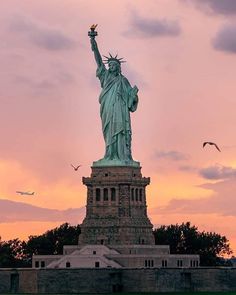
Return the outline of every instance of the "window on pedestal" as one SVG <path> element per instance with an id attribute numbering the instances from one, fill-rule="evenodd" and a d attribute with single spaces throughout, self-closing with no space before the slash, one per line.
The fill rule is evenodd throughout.
<path id="1" fill-rule="evenodd" d="M 44 268 L 45 266 L 45 261 L 41 261 L 41 268 Z"/>
<path id="2" fill-rule="evenodd" d="M 134 201 L 134 188 L 132 188 L 131 191 L 131 201 Z"/>
<path id="3" fill-rule="evenodd" d="M 66 268 L 70 268 L 71 267 L 71 263 L 70 262 L 66 262 Z"/>
<path id="4" fill-rule="evenodd" d="M 111 201 L 116 201 L 116 189 L 115 188 L 111 188 Z"/>
<path id="5" fill-rule="evenodd" d="M 137 187 L 135 190 L 135 200 L 138 201 L 138 196 L 139 198 L 138 194 L 139 196 L 139 191 Z"/>
<path id="6" fill-rule="evenodd" d="M 182 267 L 183 265 L 183 261 L 181 260 L 177 260 L 177 267 Z"/>
<path id="7" fill-rule="evenodd" d="M 100 201 L 101 196 L 101 192 L 100 188 L 96 188 L 96 201 Z"/>
<path id="8" fill-rule="evenodd" d="M 108 201 L 108 190 L 109 189 L 105 188 L 103 190 L 103 199 L 104 201 Z"/>
<path id="9" fill-rule="evenodd" d="M 145 239 L 142 239 L 140 236 L 139 239 L 138 243 L 141 244 L 145 244 Z"/>
<path id="10" fill-rule="evenodd" d="M 100 267 L 100 264 L 97 260 L 95 263 L 95 267 L 98 268 Z"/>
<path id="11" fill-rule="evenodd" d="M 142 202 L 143 196 L 143 189 L 139 189 L 139 201 Z"/>
<path id="12" fill-rule="evenodd" d="M 198 261 L 196 260 L 191 260 L 190 263 L 190 267 L 198 267 Z"/>
<path id="13" fill-rule="evenodd" d="M 162 267 L 167 267 L 167 260 L 162 260 Z"/>
<path id="14" fill-rule="evenodd" d="M 145 267 L 147 268 L 154 267 L 154 260 L 145 260 Z"/>

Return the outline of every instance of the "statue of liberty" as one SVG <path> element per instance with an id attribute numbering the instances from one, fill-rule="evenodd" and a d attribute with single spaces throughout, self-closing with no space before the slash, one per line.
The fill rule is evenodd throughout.
<path id="1" fill-rule="evenodd" d="M 136 111 L 138 103 L 138 95 L 137 97 L 138 90 L 137 86 L 132 87 L 126 77 L 122 76 L 121 69 L 122 58 L 118 58 L 109 54 L 109 57 L 103 56 L 107 59 L 103 62 L 95 37 L 98 33 L 95 31 L 96 25 L 93 25 L 88 34 L 90 38 L 92 51 L 94 52 L 94 55 L 97 66 L 96 76 L 99 78 L 102 90 L 99 97 L 100 109 L 100 113 L 102 124 L 102 129 L 106 148 L 104 158 L 93 163 L 93 166 L 139 166 L 139 162 L 137 162 L 132 159 L 131 146 L 131 129 L 130 112 Z M 108 64 L 108 70 L 105 65 L 105 64 Z"/>

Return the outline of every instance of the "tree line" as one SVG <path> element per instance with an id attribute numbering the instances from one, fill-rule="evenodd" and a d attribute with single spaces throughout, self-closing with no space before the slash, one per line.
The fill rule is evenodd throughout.
<path id="1" fill-rule="evenodd" d="M 229 255 L 233 253 L 230 247 L 230 243 L 226 237 L 214 232 L 199 231 L 197 227 L 188 222 L 180 224 L 164 226 L 162 226 L 153 230 L 156 245 L 169 245 L 171 254 L 200 254 L 200 266 L 230 266 L 230 262 L 224 258 L 225 255 Z M 63 245 L 74 245 L 78 244 L 78 238 L 81 231 L 80 229 L 80 225 L 72 226 L 67 223 L 61 225 L 40 235 L 31 235 L 27 241 L 22 241 L 18 238 L 6 241 L 0 241 L 0 268 L 8 268 L 31 267 L 32 259 L 32 255 L 59 255 L 63 253 Z"/>

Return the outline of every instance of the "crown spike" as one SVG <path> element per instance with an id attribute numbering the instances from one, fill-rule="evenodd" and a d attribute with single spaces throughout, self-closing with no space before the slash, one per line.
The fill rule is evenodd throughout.
<path id="1" fill-rule="evenodd" d="M 117 53 L 116 56 L 113 57 L 111 53 L 109 51 L 109 55 L 110 57 L 104 55 L 102 56 L 106 59 L 102 61 L 106 64 L 107 64 L 112 61 L 116 62 L 120 64 L 125 62 L 127 61 L 123 61 L 123 58 L 118 58 L 117 59 L 118 55 Z"/>

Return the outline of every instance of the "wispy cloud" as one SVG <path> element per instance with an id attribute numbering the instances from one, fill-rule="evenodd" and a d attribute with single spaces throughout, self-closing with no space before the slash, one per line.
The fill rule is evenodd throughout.
<path id="1" fill-rule="evenodd" d="M 75 44 L 74 40 L 61 31 L 53 28 L 47 27 L 43 24 L 37 23 L 29 19 L 25 18 L 21 16 L 16 16 L 11 22 L 9 28 L 11 31 L 26 37 L 31 43 L 39 47 L 49 50 L 54 51 L 61 50 L 65 50 L 74 48 L 76 44 Z"/>
<path id="2" fill-rule="evenodd" d="M 231 15 L 236 14 L 236 1 L 234 0 L 180 0 L 183 2 L 192 2 L 198 8 L 204 11 L 209 13 L 209 12 L 218 14 L 227 15 Z"/>
<path id="3" fill-rule="evenodd" d="M 222 181 L 215 183 L 206 183 L 200 186 L 201 187 L 213 191 L 212 196 L 207 198 L 185 199 L 180 199 L 174 198 L 169 202 L 167 206 L 162 207 L 158 207 L 150 210 L 150 214 L 216 214 L 226 216 L 236 216 L 236 200 L 235 196 L 236 188 L 236 183 L 235 179 L 227 179 L 229 180 Z"/>
<path id="4" fill-rule="evenodd" d="M 222 26 L 222 27 L 218 32 L 212 42 L 213 48 L 217 50 L 222 51 L 229 53 L 236 54 L 236 23 L 232 23 L 234 24 L 229 24 Z M 236 5 L 236 0 L 235 3 Z"/>
<path id="5" fill-rule="evenodd" d="M 51 209 L 34 206 L 26 203 L 21 202 L 17 202 L 4 199 L 0 199 L 0 223 L 9 223 L 19 221 L 65 221 L 71 223 L 77 223 L 81 222 L 85 214 L 85 207 L 77 208 L 71 208 L 64 210 Z"/>
<path id="6" fill-rule="evenodd" d="M 158 151 L 155 153 L 155 157 L 158 158 L 167 159 L 171 160 L 176 161 L 188 160 L 189 158 L 189 156 L 185 154 L 178 151 L 172 150 L 168 151 Z"/>
<path id="7" fill-rule="evenodd" d="M 171 20 L 163 19 L 151 18 L 153 19 L 142 17 L 135 12 L 133 11 L 131 15 L 130 28 L 130 29 L 125 32 L 124 33 L 125 36 L 130 37 L 150 38 L 161 37 L 169 36 L 170 37 L 175 37 L 181 34 L 181 28 L 178 21 L 176 20 Z"/>
<path id="8" fill-rule="evenodd" d="M 181 171 L 190 172 L 194 172 L 194 173 L 198 171 L 198 168 L 194 166 L 188 165 L 182 165 L 177 168 Z"/>
<path id="9" fill-rule="evenodd" d="M 236 177 L 236 169 L 228 166 L 216 165 L 201 169 L 199 172 L 199 174 L 203 177 L 207 179 L 216 180 L 234 178 Z"/>
<path id="10" fill-rule="evenodd" d="M 47 77 L 28 77 L 22 74 L 16 74 L 12 77 L 12 81 L 15 85 L 15 83 L 26 86 L 31 89 L 35 91 L 41 91 L 44 93 L 51 90 L 53 91 L 55 90 L 57 91 L 63 83 L 63 86 L 69 85 L 73 83 L 74 83 L 75 79 L 71 73 L 51 67 L 50 69 L 51 73 L 48 73 Z"/>

